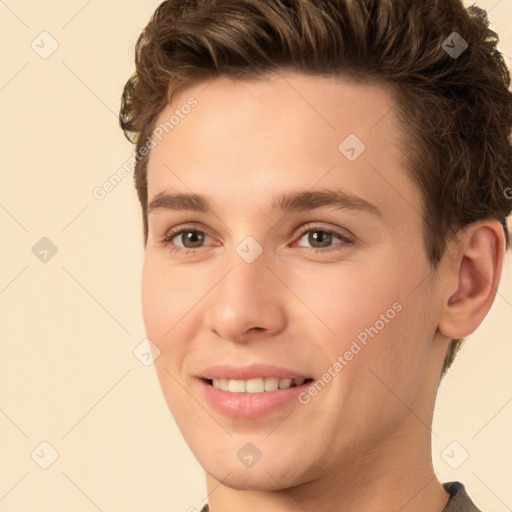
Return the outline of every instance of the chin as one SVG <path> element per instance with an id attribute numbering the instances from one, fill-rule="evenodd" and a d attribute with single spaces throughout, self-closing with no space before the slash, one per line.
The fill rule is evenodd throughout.
<path id="1" fill-rule="evenodd" d="M 306 476 L 307 471 L 302 469 L 296 460 L 290 460 L 285 457 L 274 456 L 264 457 L 251 467 L 247 467 L 237 459 L 229 462 L 210 453 L 205 456 L 196 458 L 207 473 L 224 485 L 237 490 L 268 491 L 276 491 L 299 486 L 316 477 L 312 475 Z M 304 459 L 301 464 L 308 464 Z"/>
<path id="2" fill-rule="evenodd" d="M 210 471 L 206 468 L 207 473 L 227 487 L 238 490 L 263 491 L 276 491 L 292 487 L 298 483 L 289 482 L 287 478 L 286 482 L 275 476 L 272 471 L 267 472 L 263 466 L 257 473 L 254 468 L 248 469 L 233 468 L 231 473 L 216 470 Z"/>

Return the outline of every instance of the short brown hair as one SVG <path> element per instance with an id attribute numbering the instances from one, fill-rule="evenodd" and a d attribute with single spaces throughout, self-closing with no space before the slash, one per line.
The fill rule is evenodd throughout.
<path id="1" fill-rule="evenodd" d="M 420 189 L 423 200 L 423 234 L 426 253 L 434 270 L 445 253 L 447 242 L 463 227 L 477 220 L 495 218 L 503 224 L 508 248 L 509 238 L 506 220 L 512 209 L 506 190 L 512 190 L 512 153 L 511 149 L 512 97 L 509 72 L 497 47 L 498 35 L 490 29 L 486 11 L 473 6 L 466 9 L 460 0 L 166 0 L 158 7 L 136 42 L 136 70 L 124 86 L 119 119 L 126 137 L 136 144 L 137 154 L 153 131 L 157 116 L 175 94 L 197 83 L 220 76 L 238 79 L 255 79 L 284 69 L 314 75 L 345 77 L 357 82 L 388 83 L 395 94 L 396 114 L 405 128 L 408 144 L 403 147 L 411 177 Z M 147 159 L 145 155 L 135 163 L 134 179 L 143 214 L 144 246 L 147 242 Z M 452 341 L 443 366 L 444 375 L 464 339 Z M 454 31 L 458 42 L 465 41 L 468 46 L 459 56 L 450 55 L 446 49 L 455 46 Z"/>

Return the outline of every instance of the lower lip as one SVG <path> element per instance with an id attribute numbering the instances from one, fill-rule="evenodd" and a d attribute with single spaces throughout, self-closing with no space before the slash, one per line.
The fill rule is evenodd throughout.
<path id="1" fill-rule="evenodd" d="M 310 381 L 299 386 L 260 393 L 235 393 L 222 390 L 215 387 L 202 379 L 198 379 L 207 401 L 215 410 L 228 417 L 232 417 L 252 419 L 262 417 L 275 411 L 287 404 L 294 401 L 298 404 L 298 395 L 308 387 L 312 383 Z"/>

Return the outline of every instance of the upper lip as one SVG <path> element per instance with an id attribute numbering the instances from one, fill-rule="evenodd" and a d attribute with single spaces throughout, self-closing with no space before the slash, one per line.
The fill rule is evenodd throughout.
<path id="1" fill-rule="evenodd" d="M 202 372 L 200 377 L 210 380 L 216 378 L 246 380 L 259 377 L 265 378 L 269 377 L 298 379 L 302 378 L 306 379 L 310 378 L 309 376 L 290 369 L 273 365 L 257 363 L 244 366 L 237 366 L 226 364 L 220 364 L 209 367 Z"/>

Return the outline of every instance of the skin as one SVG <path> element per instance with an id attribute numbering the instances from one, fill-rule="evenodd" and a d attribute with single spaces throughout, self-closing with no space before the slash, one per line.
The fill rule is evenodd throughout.
<path id="1" fill-rule="evenodd" d="M 188 445 L 205 471 L 211 512 L 250 510 L 282 511 L 442 511 L 449 497 L 435 476 L 431 460 L 430 428 L 442 364 L 450 339 L 463 337 L 477 329 L 493 303 L 501 275 L 505 238 L 498 220 L 480 221 L 463 230 L 436 271 L 432 271 L 423 246 L 420 192 L 409 178 L 400 148 L 406 141 L 393 115 L 393 97 L 384 86 L 351 84 L 343 80 L 282 73 L 257 82 L 237 81 L 221 78 L 186 89 L 160 113 L 157 124 L 166 120 L 192 95 L 199 103 L 151 152 L 148 167 L 149 200 L 162 191 L 206 194 L 214 207 L 207 213 L 159 209 L 149 214 L 149 231 L 142 277 L 143 316 L 148 336 L 162 351 L 154 363 L 165 399 Z M 373 325 L 396 301 L 403 307 L 307 406 L 294 401 L 274 413 L 255 420 L 226 417 L 211 409 L 201 396 L 196 375 L 211 364 L 228 362 L 237 365 L 259 362 L 283 365 L 319 379 L 365 328 Z M 341 188 L 368 200 L 382 211 L 382 218 L 363 212 L 326 207 L 286 214 L 270 213 L 269 206 L 274 193 Z M 162 242 L 167 232 L 186 223 L 186 227 L 207 233 L 203 244 L 188 254 L 177 253 Z M 366 150 L 352 163 L 338 150 L 339 143 L 352 132 L 366 144 Z M 335 238 L 323 245 L 300 231 L 311 223 L 313 230 L 334 229 L 353 238 L 352 245 Z M 234 249 L 248 236 L 255 238 L 264 252 L 252 263 L 245 262 Z M 250 469 L 240 462 L 236 453 L 251 441 L 263 455 Z M 172 240 L 177 248 L 187 247 L 187 239 L 179 235 Z"/>

